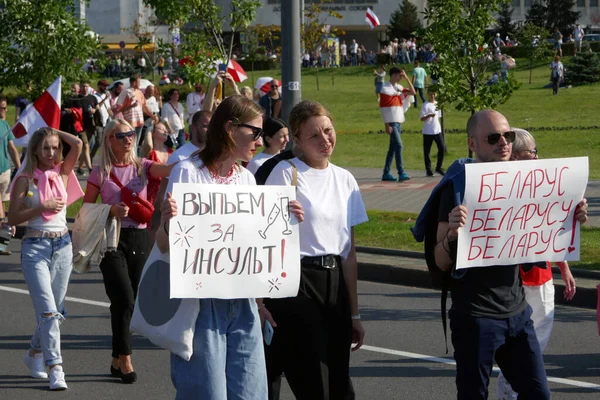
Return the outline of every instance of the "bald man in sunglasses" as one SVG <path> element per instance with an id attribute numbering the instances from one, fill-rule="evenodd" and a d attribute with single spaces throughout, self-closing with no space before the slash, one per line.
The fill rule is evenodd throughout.
<path id="1" fill-rule="evenodd" d="M 522 398 L 540 400 L 550 399 L 550 395 L 542 355 L 531 320 L 531 308 L 526 301 L 519 273 L 519 265 L 455 270 L 459 228 L 464 226 L 469 209 L 461 205 L 465 186 L 465 164 L 475 162 L 501 162 L 510 160 L 515 134 L 504 115 L 492 110 L 484 110 L 472 115 L 467 124 L 468 146 L 476 155 L 476 159 L 461 159 L 452 164 L 424 207 L 412 231 L 417 241 L 425 241 L 425 251 L 429 269 L 445 272 L 448 284 L 442 285 L 442 289 L 451 287 L 452 306 L 449 312 L 451 335 L 457 369 L 457 400 L 482 400 L 488 398 L 488 385 L 494 362 L 496 362 L 512 387 Z M 576 218 L 583 224 L 587 219 L 587 205 L 584 198 L 576 210 Z M 445 323 L 445 302 L 443 301 L 442 315 Z"/>

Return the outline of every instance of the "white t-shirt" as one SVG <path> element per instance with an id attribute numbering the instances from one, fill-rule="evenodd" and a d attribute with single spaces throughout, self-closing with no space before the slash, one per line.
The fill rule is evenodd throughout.
<path id="1" fill-rule="evenodd" d="M 167 161 L 167 166 L 177 162 L 187 159 L 194 153 L 201 149 L 191 142 L 188 142 L 179 148 L 170 155 Z"/>
<path id="2" fill-rule="evenodd" d="M 346 170 L 329 163 L 328 167 L 324 169 L 313 169 L 296 157 L 290 161 L 297 167 L 297 199 L 302 205 L 305 215 L 305 221 L 299 224 L 300 242 L 300 256 L 340 255 L 344 261 L 348 256 L 351 248 L 351 228 L 368 220 L 365 208 L 358 185 L 354 177 Z M 274 168 L 266 182 L 267 185 L 291 185 L 293 173 L 293 168 L 288 162 L 282 161 Z"/>
<path id="3" fill-rule="evenodd" d="M 164 103 L 161 111 L 161 119 L 167 119 L 171 127 L 176 131 L 184 129 L 184 109 L 182 104 L 178 102 L 176 108 L 169 102 Z"/>
<path id="4" fill-rule="evenodd" d="M 250 162 L 248 164 L 246 168 L 253 174 L 256 174 L 256 172 L 265 161 L 273 157 L 273 155 L 262 152 L 254 156 Z"/>
<path id="5" fill-rule="evenodd" d="M 188 94 L 186 100 L 187 112 L 189 116 L 188 123 L 191 124 L 191 119 L 194 113 L 199 112 L 202 108 L 205 97 L 204 93 L 200 94 L 194 91 Z"/>
<path id="6" fill-rule="evenodd" d="M 164 193 L 172 193 L 174 183 L 196 183 L 213 184 L 217 183 L 207 168 L 203 166 L 203 162 L 197 158 L 191 159 L 191 158 L 182 161 L 174 166 L 170 174 L 166 192 Z M 250 185 L 256 185 L 255 177 L 243 167 L 235 166 L 236 170 L 225 184 Z"/>
<path id="7" fill-rule="evenodd" d="M 99 113 L 102 125 L 102 126 L 106 126 L 107 123 L 110 117 L 108 111 L 110 108 L 110 99 L 107 99 L 100 107 L 97 111 Z M 94 95 L 96 98 L 99 104 L 107 97 L 107 95 L 103 93 L 95 92 Z"/>
<path id="8" fill-rule="evenodd" d="M 436 109 L 436 103 L 428 102 L 423 103 L 421 111 L 420 118 L 430 114 L 435 114 L 435 117 L 429 118 L 422 123 L 424 123 L 422 133 L 425 135 L 435 135 L 441 133 L 441 126 L 439 120 L 440 115 L 440 111 Z"/>
<path id="9" fill-rule="evenodd" d="M 584 32 L 582 28 L 580 27 L 576 27 L 574 31 L 574 40 L 578 41 L 581 40 L 581 39 L 584 34 Z"/>
<path id="10" fill-rule="evenodd" d="M 148 108 L 152 113 L 157 114 L 161 111 L 160 110 L 158 102 L 155 96 L 152 96 L 146 99 L 146 104 Z"/>

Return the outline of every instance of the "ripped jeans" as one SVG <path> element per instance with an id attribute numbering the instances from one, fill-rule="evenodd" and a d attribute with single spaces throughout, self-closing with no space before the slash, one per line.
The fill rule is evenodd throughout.
<path id="1" fill-rule="evenodd" d="M 72 269 L 72 246 L 69 234 L 62 237 L 52 239 L 48 238 L 27 238 L 22 241 L 21 258 L 21 266 L 33 304 L 37 321 L 37 325 L 31 340 L 31 349 L 42 351 L 46 366 L 50 367 L 62 363 L 60 347 L 60 325 L 64 319 L 64 301 Z"/>

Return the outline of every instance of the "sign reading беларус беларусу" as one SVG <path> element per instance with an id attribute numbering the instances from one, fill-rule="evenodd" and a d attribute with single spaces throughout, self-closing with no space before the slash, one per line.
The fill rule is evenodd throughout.
<path id="1" fill-rule="evenodd" d="M 295 188 L 291 186 L 257 186 L 174 183 L 173 196 L 177 203 L 178 215 L 172 219 L 169 226 L 170 260 L 170 298 L 219 298 L 223 299 L 277 297 L 291 297 L 297 294 L 300 276 L 300 265 L 298 223 L 295 216 L 289 212 L 289 202 L 296 199 Z"/>
<path id="2" fill-rule="evenodd" d="M 498 265 L 509 265 L 540 261 L 579 261 L 579 224 L 574 217 L 578 203 L 583 199 L 588 180 L 589 169 L 587 156 L 575 158 L 466 164 L 466 186 L 463 204 L 468 208 L 468 217 L 465 225 L 459 232 L 457 261 L 456 269 Z"/>

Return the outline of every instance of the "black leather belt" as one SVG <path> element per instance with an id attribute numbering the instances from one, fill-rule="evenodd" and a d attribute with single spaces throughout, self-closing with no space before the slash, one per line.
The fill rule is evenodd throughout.
<path id="1" fill-rule="evenodd" d="M 304 256 L 301 260 L 301 264 L 320 267 L 329 269 L 337 267 L 336 259 L 340 256 L 332 255 L 325 255 L 323 256 Z"/>

